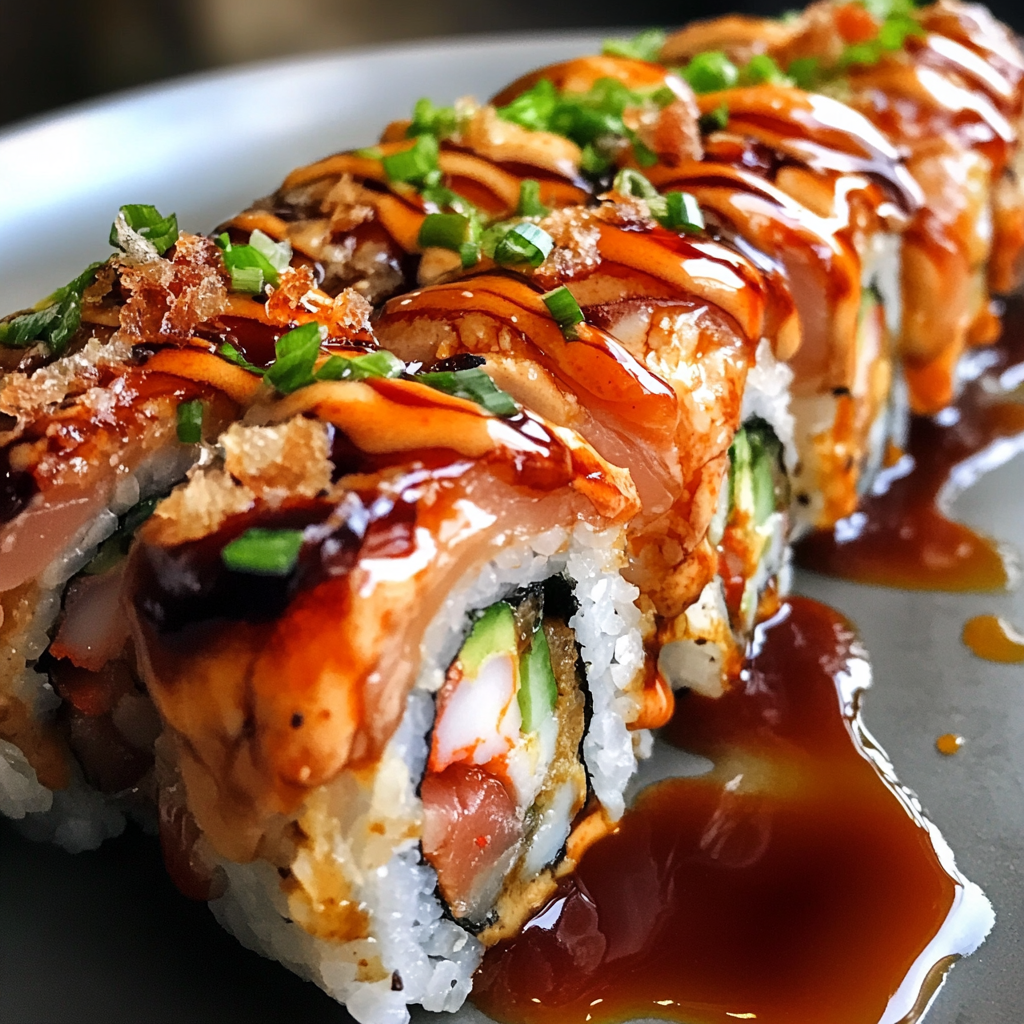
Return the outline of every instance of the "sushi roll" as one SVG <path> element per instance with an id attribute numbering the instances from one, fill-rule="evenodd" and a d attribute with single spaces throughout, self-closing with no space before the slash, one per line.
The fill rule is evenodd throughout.
<path id="1" fill-rule="evenodd" d="M 873 8 L 857 3 L 818 3 L 785 24 L 758 19 L 724 19 L 685 28 L 667 41 L 660 58 L 671 63 L 701 56 L 745 68 L 771 67 L 813 89 L 836 97 L 871 120 L 893 144 L 908 151 L 907 166 L 925 199 L 904 232 L 901 281 L 902 319 L 898 340 L 912 410 L 929 414 L 949 403 L 955 391 L 957 362 L 967 346 L 993 340 L 999 329 L 989 296 L 1008 293 L 1020 281 L 1023 195 L 1019 182 L 1020 122 L 1024 101 L 1024 58 L 1011 32 L 981 7 L 945 0 L 919 9 L 898 4 Z"/>
<path id="2" fill-rule="evenodd" d="M 652 704 L 668 701 L 647 670 L 644 642 L 651 626 L 635 605 L 637 591 L 623 579 L 623 527 L 638 505 L 628 473 L 610 466 L 576 434 L 522 410 L 476 367 L 468 370 L 434 369 L 405 378 L 317 382 L 252 408 L 221 437 L 222 460 L 200 469 L 160 504 L 139 531 L 126 571 L 126 594 L 141 674 L 166 726 L 157 748 L 162 840 L 170 869 L 186 891 L 213 899 L 214 913 L 241 941 L 318 983 L 366 1022 L 405 1021 L 409 1004 L 450 1011 L 462 1004 L 485 945 L 518 929 L 589 840 L 622 814 L 624 788 L 649 740 L 642 729 Z"/>
<path id="3" fill-rule="evenodd" d="M 854 510 L 859 495 L 868 489 L 890 434 L 899 432 L 899 387 L 893 388 L 889 338 L 900 332 L 900 294 L 892 286 L 898 275 L 901 234 L 920 205 L 920 191 L 896 151 L 868 120 L 838 101 L 789 87 L 780 73 L 753 78 L 754 84 L 736 88 L 740 71 L 722 54 L 697 54 L 677 75 L 663 72 L 664 81 L 695 91 L 693 126 L 697 136 L 695 159 L 651 160 L 633 190 L 691 194 L 703 208 L 709 230 L 756 260 L 769 279 L 781 278 L 797 307 L 802 343 L 781 346 L 794 376 L 792 410 L 795 421 L 796 458 L 790 462 L 794 478 L 792 515 L 798 528 L 828 527 Z M 597 61 L 603 72 L 627 82 L 633 74 L 634 60 L 583 58 L 532 73 L 499 94 L 524 102 L 539 81 L 574 82 Z M 781 339 L 783 323 L 768 323 L 765 335 Z"/>
<path id="4" fill-rule="evenodd" d="M 136 528 L 191 467 L 211 459 L 216 438 L 254 398 L 262 385 L 241 353 L 259 361 L 260 353 L 318 307 L 333 340 L 366 339 L 367 304 L 360 296 L 316 297 L 303 277 L 282 269 L 276 301 L 269 309 L 234 287 L 220 248 L 210 239 L 178 232 L 176 222 L 149 207 L 123 207 L 110 237 L 120 250 L 33 309 L 7 318 L 0 326 L 5 372 L 0 380 L 2 520 L 0 527 L 0 630 L 5 647 L 0 676 L 0 812 L 19 821 L 27 835 L 54 840 L 71 851 L 92 847 L 123 828 L 125 811 L 147 817 L 152 809 L 153 744 L 159 721 L 137 672 L 120 601 L 125 556 Z"/>

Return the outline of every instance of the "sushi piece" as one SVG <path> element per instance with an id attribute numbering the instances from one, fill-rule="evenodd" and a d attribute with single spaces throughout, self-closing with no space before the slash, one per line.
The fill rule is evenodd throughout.
<path id="1" fill-rule="evenodd" d="M 803 344 L 781 346 L 794 374 L 792 411 L 795 419 L 794 518 L 799 528 L 831 525 L 854 510 L 858 496 L 868 488 L 891 433 L 899 433 L 900 415 L 890 400 L 902 392 L 892 385 L 890 336 L 900 332 L 900 296 L 895 287 L 902 232 L 920 205 L 920 191 L 896 151 L 867 119 L 835 100 L 782 85 L 783 76 L 754 78 L 756 84 L 736 88 L 739 72 L 723 54 L 698 54 L 676 75 L 662 71 L 664 81 L 695 90 L 693 129 L 699 128 L 696 159 L 653 160 L 635 171 L 632 188 L 642 200 L 658 192 L 690 194 L 705 210 L 708 230 L 755 260 L 768 279 L 781 281 L 796 303 Z M 607 57 L 579 59 L 531 73 L 499 94 L 524 102 L 539 81 L 574 82 L 599 59 L 603 73 L 629 81 L 635 61 Z M 769 323 L 765 335 L 780 340 L 782 323 Z"/>
<path id="2" fill-rule="evenodd" d="M 623 812 L 623 790 L 649 740 L 642 729 L 650 707 L 672 700 L 648 674 L 643 643 L 652 625 L 636 607 L 637 590 L 623 579 L 623 526 L 638 508 L 629 474 L 608 464 L 576 434 L 522 410 L 476 366 L 468 370 L 434 369 L 406 377 L 316 382 L 254 407 L 221 437 L 223 459 L 195 472 L 139 528 L 126 572 L 126 593 L 141 674 L 166 726 L 158 745 L 162 839 L 171 874 L 192 894 L 212 898 L 215 915 L 243 942 L 318 983 L 362 1022 L 406 1021 L 409 1004 L 450 1011 L 462 1004 L 485 944 L 518 929 L 592 837 Z"/>
<path id="3" fill-rule="evenodd" d="M 944 407 L 955 393 L 957 362 L 967 346 L 993 340 L 999 329 L 989 295 L 1007 293 L 1019 282 L 1024 201 L 1019 182 L 1019 125 L 1024 102 L 1024 58 L 1011 32 L 981 7 L 946 0 L 917 10 L 897 5 L 873 9 L 857 3 L 818 3 L 784 25 L 760 20 L 727 19 L 687 28 L 669 39 L 661 55 L 668 63 L 703 56 L 750 68 L 771 66 L 780 77 L 786 71 L 807 86 L 838 97 L 872 121 L 896 146 L 908 150 L 908 168 L 926 198 L 904 234 L 901 284 L 903 315 L 898 341 L 913 410 L 928 413 Z"/>
<path id="4" fill-rule="evenodd" d="M 501 273 L 479 273 L 418 290 L 388 302 L 374 324 L 382 344 L 408 360 L 488 358 L 488 369 L 503 388 L 561 424 L 574 427 L 609 460 L 630 467 L 643 507 L 629 527 L 629 577 L 664 624 L 687 622 L 716 573 L 718 536 L 708 538 L 720 505 L 727 502 L 729 449 L 741 420 L 746 385 L 769 318 L 778 325 L 779 343 L 793 345 L 794 318 L 784 282 L 771 287 L 757 267 L 736 251 L 703 237 L 681 235 L 660 226 L 633 196 L 609 193 L 598 207 L 560 210 L 536 222 L 510 224 L 508 237 L 534 238 L 547 252 L 535 251 L 533 268 L 520 257 Z M 738 669 L 745 641 L 734 639 L 724 601 L 716 602 L 716 621 L 688 646 L 700 651 L 700 672 L 674 673 L 675 680 L 721 692 L 722 676 Z M 741 637 L 750 626 L 757 598 L 750 592 L 732 608 Z M 787 434 L 785 384 L 779 394 L 761 404 Z M 769 345 L 761 350 L 761 378 L 783 372 Z M 756 557 L 728 574 L 758 573 Z M 769 532 L 780 530 L 777 555 L 784 550 L 781 515 Z"/>
<path id="5" fill-rule="evenodd" d="M 38 307 L 0 322 L 4 375 L 0 380 L 0 519 L 0 627 L 5 653 L 0 672 L 0 812 L 19 820 L 25 833 L 75 850 L 92 847 L 124 827 L 124 811 L 146 816 L 152 808 L 152 743 L 159 729 L 158 717 L 138 676 L 119 599 L 126 553 L 136 528 L 191 466 L 210 460 L 217 436 L 261 390 L 260 378 L 241 353 L 259 361 L 281 336 L 319 310 L 333 342 L 370 339 L 365 327 L 369 306 L 359 296 L 318 297 L 301 274 L 283 270 L 274 302 L 266 305 L 236 292 L 221 250 L 210 239 L 179 233 L 173 218 L 162 218 L 150 207 L 124 207 L 111 235 L 119 254 L 91 268 Z"/>

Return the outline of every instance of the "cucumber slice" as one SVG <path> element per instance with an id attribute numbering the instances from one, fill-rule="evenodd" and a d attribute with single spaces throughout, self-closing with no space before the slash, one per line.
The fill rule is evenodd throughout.
<path id="1" fill-rule="evenodd" d="M 551 663 L 549 646 L 543 629 L 539 624 L 534 631 L 530 649 L 522 658 L 520 665 L 520 686 L 518 698 L 522 719 L 522 733 L 534 732 L 553 712 L 557 698 L 557 686 Z"/>
<path id="2" fill-rule="evenodd" d="M 739 509 L 749 512 L 752 516 L 756 527 L 763 526 L 772 514 L 788 505 L 788 484 L 782 460 L 782 445 L 766 421 L 756 418 L 749 421 L 737 431 L 729 452 L 731 468 L 730 479 L 730 510 Z"/>
<path id="3" fill-rule="evenodd" d="M 513 611 L 507 602 L 498 602 L 488 608 L 475 623 L 460 652 L 459 659 L 466 675 L 472 677 L 478 676 L 483 665 L 490 657 L 502 654 L 517 654 L 517 636 Z"/>

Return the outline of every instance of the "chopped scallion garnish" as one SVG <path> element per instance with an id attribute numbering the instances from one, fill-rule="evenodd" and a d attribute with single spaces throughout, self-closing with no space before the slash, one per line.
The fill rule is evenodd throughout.
<path id="1" fill-rule="evenodd" d="M 33 311 L 0 322 L 0 345 L 21 348 L 40 341 L 46 343 L 52 355 L 60 356 L 81 324 L 81 305 L 84 292 L 95 281 L 97 270 L 104 265 L 98 262 L 90 265 L 84 272 L 40 302 Z"/>
<path id="2" fill-rule="evenodd" d="M 248 371 L 256 374 L 262 376 L 265 370 L 248 361 L 238 349 L 232 343 L 224 342 L 217 347 L 217 354 L 228 361 Z"/>
<path id="3" fill-rule="evenodd" d="M 743 69 L 741 78 L 745 84 L 756 85 L 760 84 L 787 85 L 793 84 L 793 79 L 783 73 L 781 69 L 772 57 L 766 54 L 755 54 Z"/>
<path id="4" fill-rule="evenodd" d="M 657 62 L 666 40 L 666 35 L 664 31 L 657 29 L 647 29 L 639 33 L 630 39 L 608 39 L 604 41 L 602 51 L 605 55 L 621 57 L 651 62 Z"/>
<path id="5" fill-rule="evenodd" d="M 440 172 L 438 166 L 438 139 L 432 134 L 417 135 L 411 147 L 383 157 L 382 161 L 385 172 L 390 181 L 406 183 L 419 186 L 430 186 L 438 184 L 440 180 Z"/>
<path id="6" fill-rule="evenodd" d="M 436 107 L 429 98 L 421 98 L 415 104 L 412 119 L 406 133 L 408 137 L 430 134 L 440 138 L 445 138 L 455 133 L 458 126 L 458 118 L 454 107 Z"/>
<path id="7" fill-rule="evenodd" d="M 296 565 L 303 542 L 303 531 L 290 529 L 268 529 L 255 527 L 249 529 L 225 546 L 221 553 L 222 561 L 229 570 L 257 575 L 284 576 L 289 574 Z"/>
<path id="8" fill-rule="evenodd" d="M 649 200 L 659 198 L 659 194 L 651 182 L 640 172 L 631 168 L 621 169 L 616 175 L 613 184 L 614 190 L 624 195 L 637 197 Z"/>
<path id="9" fill-rule="evenodd" d="M 738 83 L 740 75 L 739 69 L 723 51 L 715 50 L 696 54 L 685 67 L 679 69 L 679 73 L 690 85 L 696 93 L 701 94 L 714 92 L 733 87 Z"/>
<path id="10" fill-rule="evenodd" d="M 728 105 L 724 102 L 713 110 L 701 116 L 699 120 L 699 124 L 701 131 L 705 134 L 709 134 L 715 131 L 723 130 L 728 126 L 729 116 L 729 112 Z"/>
<path id="11" fill-rule="evenodd" d="M 525 179 L 520 184 L 520 191 L 516 214 L 521 217 L 545 217 L 552 211 L 540 201 L 540 186 L 538 181 L 531 179 Z"/>
<path id="12" fill-rule="evenodd" d="M 602 153 L 591 143 L 587 143 L 581 152 L 580 167 L 583 172 L 592 177 L 598 177 L 608 171 L 613 165 L 613 161 L 607 156 Z"/>
<path id="13" fill-rule="evenodd" d="M 705 226 L 703 214 L 695 197 L 690 193 L 679 191 L 671 191 L 664 194 L 665 210 L 663 215 L 658 217 L 659 222 L 668 229 L 691 233 L 703 230 Z"/>
<path id="14" fill-rule="evenodd" d="M 313 368 L 320 353 L 321 337 L 321 326 L 315 322 L 309 322 L 282 335 L 275 344 L 275 360 L 264 373 L 264 379 L 281 393 L 288 394 L 314 381 Z"/>
<path id="15" fill-rule="evenodd" d="M 362 355 L 347 357 L 333 355 L 315 372 L 315 379 L 322 381 L 349 380 L 361 380 L 369 378 L 395 378 L 401 376 L 405 369 L 404 363 L 386 349 Z"/>
<path id="16" fill-rule="evenodd" d="M 417 374 L 416 380 L 447 394 L 475 402 L 494 415 L 504 417 L 515 415 L 518 411 L 518 406 L 508 393 L 498 388 L 486 372 L 477 366 L 471 369 L 451 371 L 440 371 Z"/>
<path id="17" fill-rule="evenodd" d="M 470 239 L 470 222 L 468 218 L 460 214 L 433 213 L 426 216 L 421 225 L 418 238 L 418 245 L 423 248 L 434 247 L 459 251 L 460 247 Z"/>
<path id="18" fill-rule="evenodd" d="M 551 122 L 559 103 L 558 91 L 550 79 L 540 79 L 537 83 L 514 99 L 507 105 L 497 109 L 498 116 L 507 121 L 518 124 L 526 129 L 547 131 L 551 130 Z"/>
<path id="19" fill-rule="evenodd" d="M 787 74 L 799 88 L 809 91 L 815 91 L 821 83 L 821 71 L 819 59 L 813 57 L 795 59 L 788 65 Z"/>
<path id="20" fill-rule="evenodd" d="M 581 171 L 592 177 L 601 177 L 613 164 L 612 154 L 616 149 L 616 141 L 625 139 L 631 143 L 638 163 L 648 167 L 657 157 L 622 120 L 627 108 L 654 104 L 660 107 L 672 101 L 674 97 L 670 89 L 659 87 L 648 92 L 634 91 L 615 78 L 602 78 L 595 82 L 585 93 L 560 93 L 549 79 L 542 79 L 507 105 L 497 109 L 498 117 L 529 129 L 547 131 L 569 138 L 582 148 Z"/>
<path id="21" fill-rule="evenodd" d="M 568 340 L 578 340 L 576 325 L 586 321 L 582 312 L 576 300 L 567 287 L 562 286 L 540 296 L 561 330 L 564 337 Z"/>
<path id="22" fill-rule="evenodd" d="M 494 261 L 504 266 L 528 265 L 535 268 L 541 264 L 553 248 L 554 240 L 546 231 L 532 223 L 526 222 L 514 226 L 508 231 L 496 246 L 494 252 Z"/>
<path id="23" fill-rule="evenodd" d="M 154 206 L 146 204 L 129 204 L 121 206 L 119 212 L 129 228 L 150 243 L 159 255 L 162 255 L 174 245 L 179 235 L 177 219 L 174 213 L 164 217 Z M 109 245 L 120 248 L 121 242 L 118 232 L 118 225 L 116 220 L 112 225 L 109 237 Z"/>
<path id="24" fill-rule="evenodd" d="M 277 286 L 280 273 L 289 266 L 292 252 L 290 243 L 286 241 L 278 243 L 257 229 L 251 233 L 249 244 L 232 244 L 228 233 L 222 233 L 216 240 L 222 251 L 225 265 L 231 275 L 232 291 L 255 295 L 261 293 L 267 284 Z"/>
<path id="25" fill-rule="evenodd" d="M 177 437 L 180 442 L 186 444 L 196 444 L 202 442 L 202 429 L 204 410 L 204 403 L 198 399 L 180 403 L 177 408 Z"/>

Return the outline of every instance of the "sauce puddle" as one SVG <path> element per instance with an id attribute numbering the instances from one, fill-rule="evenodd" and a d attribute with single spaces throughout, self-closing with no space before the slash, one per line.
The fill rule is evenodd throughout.
<path id="1" fill-rule="evenodd" d="M 912 417 L 906 454 L 880 475 L 858 511 L 829 531 L 816 531 L 795 547 L 798 564 L 810 570 L 863 583 L 909 589 L 948 591 L 999 591 L 1013 583 L 1014 573 L 999 545 L 947 517 L 943 509 L 981 474 L 1003 464 L 1024 448 L 1024 405 L 1000 399 L 1019 389 L 1024 379 L 1024 300 L 1018 297 L 1007 302 L 1003 339 L 997 345 L 973 350 L 970 357 L 979 372 L 966 386 L 957 403 L 933 417 Z"/>
<path id="2" fill-rule="evenodd" d="M 674 744 L 713 760 L 715 769 L 702 777 L 664 780 L 643 792 L 615 832 L 594 845 L 555 896 L 515 939 L 490 949 L 475 979 L 473 1001 L 497 1020 L 519 1024 L 566 1024 L 657 1018 L 696 1024 L 730 1024 L 744 1018 L 763 1024 L 888 1024 L 919 1019 L 953 960 L 976 949 L 992 924 L 991 908 L 979 888 L 958 875 L 948 846 L 922 814 L 915 798 L 899 786 L 888 761 L 860 723 L 857 710 L 871 671 L 851 625 L 839 613 L 806 598 L 790 598 L 776 616 L 758 628 L 752 655 L 736 689 L 717 700 L 686 693 L 665 733 Z"/>

